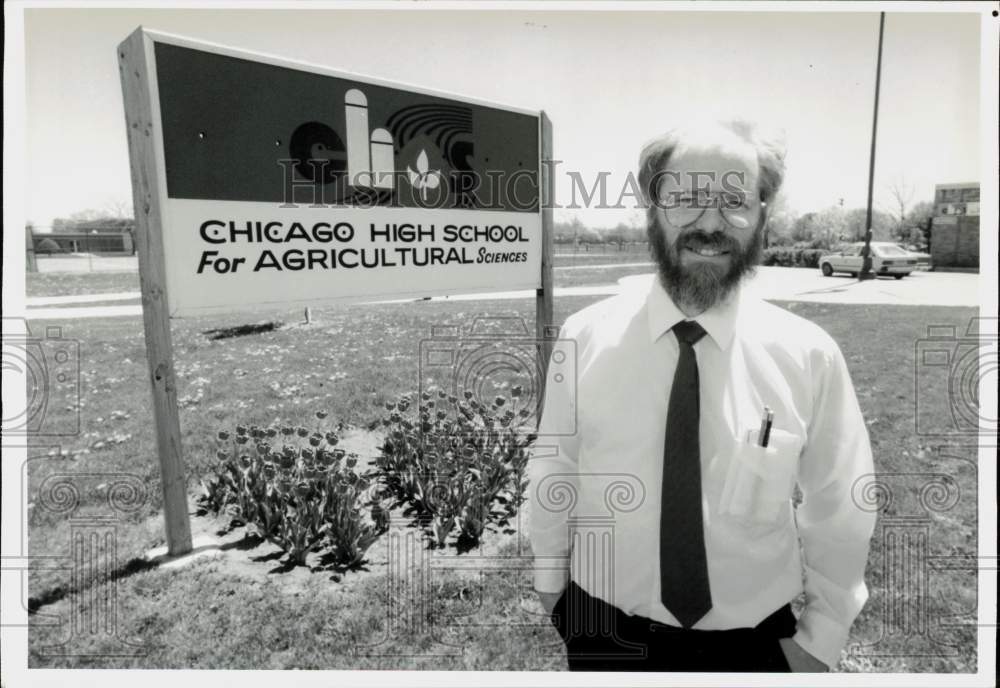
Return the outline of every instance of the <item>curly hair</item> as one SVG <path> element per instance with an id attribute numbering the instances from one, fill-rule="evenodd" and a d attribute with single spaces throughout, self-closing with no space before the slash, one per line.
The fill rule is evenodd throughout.
<path id="1" fill-rule="evenodd" d="M 745 120 L 728 120 L 715 123 L 717 127 L 733 134 L 740 140 L 749 144 L 755 149 L 759 166 L 758 191 L 760 200 L 766 204 L 777 194 L 783 180 L 785 169 L 785 142 L 783 133 L 765 134 L 755 123 Z M 688 126 L 677 126 L 645 145 L 640 154 L 638 180 L 643 199 L 651 211 L 655 209 L 658 192 L 656 187 L 662 173 L 678 145 L 692 135 L 693 128 Z M 704 125 L 697 128 L 704 131 Z"/>

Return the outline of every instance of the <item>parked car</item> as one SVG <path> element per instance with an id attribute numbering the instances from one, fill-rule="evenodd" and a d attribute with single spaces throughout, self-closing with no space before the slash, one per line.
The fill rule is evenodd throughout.
<path id="1" fill-rule="evenodd" d="M 917 268 L 918 260 L 907 251 L 894 244 L 886 242 L 871 242 L 872 272 L 877 275 L 892 276 L 896 279 L 901 279 Z M 827 254 L 820 257 L 819 266 L 824 276 L 830 276 L 837 272 L 845 272 L 856 277 L 861 270 L 863 261 L 862 254 L 864 242 L 857 242 L 847 246 L 838 252 Z"/>
<path id="2" fill-rule="evenodd" d="M 916 247 L 901 247 L 909 253 L 911 257 L 915 258 L 917 261 L 916 270 L 921 270 L 928 271 L 933 270 L 932 256 L 928 253 L 917 250 Z"/>

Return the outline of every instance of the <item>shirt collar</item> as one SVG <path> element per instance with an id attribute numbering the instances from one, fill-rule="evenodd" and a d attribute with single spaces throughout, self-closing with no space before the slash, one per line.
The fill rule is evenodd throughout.
<path id="1" fill-rule="evenodd" d="M 726 300 L 716 305 L 692 319 L 700 324 L 720 349 L 727 350 L 734 336 L 737 317 L 741 300 L 741 287 L 736 287 Z M 651 341 L 655 341 L 667 332 L 678 322 L 687 318 L 663 288 L 658 276 L 654 276 L 646 304 Z"/>

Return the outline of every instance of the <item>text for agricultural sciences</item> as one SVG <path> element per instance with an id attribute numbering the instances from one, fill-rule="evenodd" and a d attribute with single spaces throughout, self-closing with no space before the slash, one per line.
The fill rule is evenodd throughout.
<path id="1" fill-rule="evenodd" d="M 472 247 L 467 244 L 521 244 L 529 242 L 520 225 L 419 224 L 403 223 L 369 224 L 367 230 L 357 230 L 350 222 L 285 223 L 280 221 L 226 221 L 213 219 L 202 222 L 199 232 L 202 241 L 217 248 L 262 245 L 262 250 L 256 258 L 223 256 L 220 250 L 203 249 L 196 274 L 211 272 L 219 274 L 247 272 L 369 268 L 416 267 L 527 262 L 527 251 L 510 251 L 508 246 L 494 248 L 487 246 Z M 372 245 L 361 248 L 347 246 L 366 231 Z M 309 248 L 269 248 L 265 246 L 290 243 L 309 243 Z M 441 242 L 446 246 L 426 245 Z"/>

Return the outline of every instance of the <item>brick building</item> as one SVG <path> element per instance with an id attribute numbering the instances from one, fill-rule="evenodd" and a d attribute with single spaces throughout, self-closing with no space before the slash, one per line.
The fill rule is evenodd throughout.
<path id="1" fill-rule="evenodd" d="M 979 240 L 980 222 L 979 213 L 980 187 L 978 183 L 936 184 L 930 243 L 930 251 L 934 266 L 949 267 L 979 268 Z"/>

